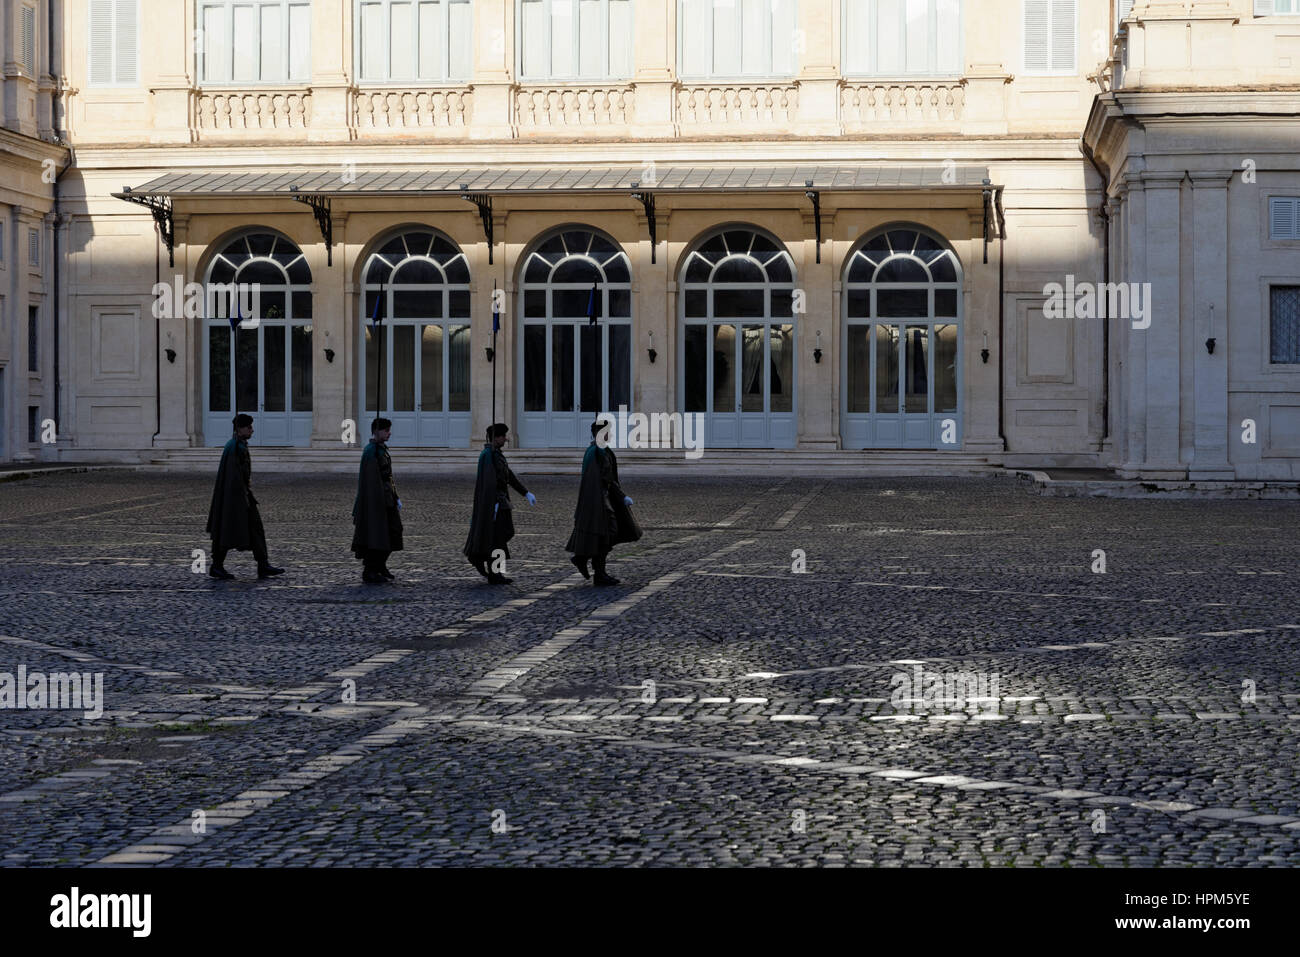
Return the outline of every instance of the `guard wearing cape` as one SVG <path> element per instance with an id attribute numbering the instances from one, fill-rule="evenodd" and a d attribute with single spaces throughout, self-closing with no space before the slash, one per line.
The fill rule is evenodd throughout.
<path id="1" fill-rule="evenodd" d="M 372 438 L 363 451 L 359 472 L 358 489 L 352 513 L 355 529 L 351 547 L 355 556 L 363 562 L 363 582 L 375 584 L 393 581 L 395 577 L 387 568 L 386 562 L 391 552 L 403 549 L 403 528 L 400 515 L 401 505 L 392 476 L 391 457 L 386 446 L 391 434 L 392 421 L 381 417 L 372 422 Z"/>
<path id="2" fill-rule="evenodd" d="M 639 540 L 643 534 L 630 510 L 633 500 L 624 493 L 620 486 L 615 453 L 604 442 L 598 443 L 596 438 L 601 431 L 608 429 L 608 423 L 597 420 L 591 427 L 593 438 L 584 455 L 581 481 L 573 531 L 566 545 L 566 550 L 573 553 L 572 562 L 586 578 L 591 576 L 586 566 L 590 560 L 595 573 L 593 584 L 597 586 L 617 585 L 620 581 L 606 572 L 606 557 L 615 544 Z"/>
<path id="3" fill-rule="evenodd" d="M 228 550 L 251 550 L 257 562 L 259 579 L 283 574 L 284 569 L 269 564 L 264 528 L 258 508 L 258 503 L 251 490 L 251 460 L 247 442 L 254 432 L 252 416 L 240 413 L 233 418 L 234 434 L 224 447 L 218 470 L 206 528 L 212 539 L 212 562 L 208 575 L 224 581 L 235 577 L 223 567 Z"/>
<path id="4" fill-rule="evenodd" d="M 509 559 L 508 542 L 515 534 L 508 488 L 513 488 L 525 497 L 530 506 L 536 504 L 536 497 L 527 490 L 510 468 L 501 449 L 506 441 L 508 426 L 503 423 L 496 423 L 487 429 L 487 443 L 479 455 L 472 520 L 463 552 L 475 568 L 491 584 L 508 584 L 512 579 L 488 567 L 498 550 Z"/>

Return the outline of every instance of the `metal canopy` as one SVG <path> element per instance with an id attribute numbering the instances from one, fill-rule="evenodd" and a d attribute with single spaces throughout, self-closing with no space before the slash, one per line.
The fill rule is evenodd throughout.
<path id="1" fill-rule="evenodd" d="M 167 174 L 136 188 L 127 187 L 112 196 L 150 207 L 166 237 L 171 235 L 173 201 L 177 198 L 291 199 L 311 206 L 332 262 L 332 199 L 381 197 L 446 196 L 471 202 L 480 214 L 491 260 L 493 244 L 492 198 L 534 196 L 547 193 L 580 194 L 624 194 L 644 205 L 653 256 L 657 239 L 654 197 L 659 194 L 724 193 L 802 193 L 813 205 L 817 255 L 820 262 L 821 192 L 912 191 L 961 192 L 980 197 L 984 218 L 985 262 L 990 239 L 1005 235 L 1001 204 L 1002 186 L 992 186 L 986 166 L 960 166 L 950 162 L 940 166 L 837 165 L 711 166 L 558 166 L 404 168 L 304 167 L 238 172 L 203 170 Z"/>
<path id="2" fill-rule="evenodd" d="M 289 192 L 292 186 L 307 194 L 409 197 L 413 194 L 482 194 L 508 196 L 552 192 L 575 193 L 615 193 L 641 189 L 664 193 L 718 192 L 802 192 L 810 187 L 819 191 L 906 190 L 966 190 L 982 188 L 989 176 L 987 166 L 892 166 L 844 164 L 756 167 L 655 166 L 599 167 L 522 166 L 501 168 L 451 167 L 418 170 L 390 169 L 299 168 L 237 172 L 207 170 L 171 173 L 114 196 L 257 197 Z"/>

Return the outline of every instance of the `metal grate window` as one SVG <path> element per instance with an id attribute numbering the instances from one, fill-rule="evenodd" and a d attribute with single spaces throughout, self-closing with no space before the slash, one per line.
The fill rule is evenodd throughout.
<path id="1" fill-rule="evenodd" d="M 40 266 L 40 234 L 38 230 L 34 229 L 29 229 L 28 236 L 29 248 L 29 266 Z"/>
<path id="2" fill-rule="evenodd" d="M 1270 290 L 1270 363 L 1296 364 L 1300 362 L 1300 286 L 1272 286 Z"/>
<path id="3" fill-rule="evenodd" d="M 39 372 L 39 335 L 40 331 L 39 318 L 39 310 L 37 306 L 29 306 L 28 325 L 28 367 L 30 372 Z"/>

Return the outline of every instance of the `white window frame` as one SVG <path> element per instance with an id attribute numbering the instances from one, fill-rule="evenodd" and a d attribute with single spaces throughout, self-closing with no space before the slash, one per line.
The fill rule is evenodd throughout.
<path id="1" fill-rule="evenodd" d="M 1026 23 L 1027 5 L 1031 2 L 1047 2 L 1049 7 L 1049 27 L 1048 58 L 1051 59 L 1053 21 L 1050 14 L 1050 7 L 1054 0 L 1021 0 L 1020 11 L 1021 32 L 1020 37 L 1021 70 L 1024 74 L 1035 76 L 1074 76 L 1078 74 L 1079 52 L 1079 0 L 1072 0 L 1074 18 L 1073 29 L 1074 38 L 1072 64 L 1068 69 L 1050 69 L 1040 70 L 1031 68 L 1025 63 L 1026 45 Z"/>
<path id="2" fill-rule="evenodd" d="M 450 23 L 450 8 L 452 3 L 467 3 L 470 8 L 470 25 L 468 41 L 473 51 L 474 26 L 472 0 L 439 0 L 441 26 L 440 33 L 444 46 L 442 59 L 443 69 L 440 76 L 419 76 L 419 17 L 417 8 L 414 20 L 416 31 L 413 41 L 415 73 L 409 76 L 394 76 L 391 72 L 391 7 L 394 2 L 408 2 L 418 7 L 418 0 L 364 0 L 365 4 L 378 3 L 384 8 L 383 56 L 385 67 L 382 76 L 364 76 L 363 71 L 363 49 L 362 0 L 352 0 L 354 74 L 359 85 L 386 85 L 417 82 L 450 85 L 463 83 L 471 79 L 473 65 L 471 56 L 468 74 L 454 77 L 450 72 L 451 50 Z"/>
<path id="3" fill-rule="evenodd" d="M 600 73 L 583 75 L 579 72 L 561 75 L 556 73 L 550 63 L 552 44 L 553 5 L 557 2 L 567 2 L 573 10 L 570 18 L 575 66 L 581 68 L 580 0 L 542 0 L 546 30 L 543 45 L 548 58 L 548 68 L 545 74 L 528 74 L 524 72 L 525 57 L 524 53 L 523 8 L 524 0 L 514 0 L 516 31 L 519 41 L 516 45 L 516 71 L 522 82 L 554 81 L 563 82 L 630 80 L 632 74 L 618 75 L 612 73 L 610 67 L 610 51 L 615 38 L 610 35 L 609 0 L 600 0 L 602 45 Z M 621 39 L 628 47 L 626 61 L 631 69 L 635 70 L 632 40 L 631 35 Z M 631 0 L 633 16 L 635 18 L 635 0 Z"/>
<path id="4" fill-rule="evenodd" d="M 112 8 L 110 45 L 111 73 L 114 79 L 110 82 L 97 82 L 93 80 L 92 62 L 93 56 L 90 40 L 92 21 L 91 14 L 91 6 L 98 0 L 84 0 L 87 12 L 87 63 L 86 70 L 87 86 L 93 88 L 134 88 L 140 85 L 141 32 L 139 0 L 108 0 Z M 129 4 L 135 8 L 135 60 L 133 76 L 128 80 L 118 80 L 119 71 L 118 60 L 119 46 L 117 40 L 118 17 L 117 7 Z"/>
<path id="5" fill-rule="evenodd" d="M 294 6 L 305 6 L 310 10 L 311 4 L 302 0 L 195 0 L 195 37 L 203 32 L 204 9 L 215 7 L 224 8 L 225 12 L 227 42 L 231 45 L 226 58 L 226 78 L 205 78 L 207 38 L 203 40 L 203 50 L 194 49 L 195 74 L 200 88 L 309 85 L 311 78 L 310 62 L 311 36 L 307 37 L 308 51 L 308 71 L 305 77 L 291 77 L 289 7 Z M 233 78 L 234 57 L 233 52 L 234 37 L 233 12 L 236 6 L 250 6 L 255 7 L 280 6 L 282 13 L 281 61 L 284 65 L 283 75 L 277 77 L 239 80 Z"/>
<path id="6" fill-rule="evenodd" d="M 684 61 L 684 48 L 683 31 L 686 18 L 684 8 L 687 0 L 677 0 L 676 61 L 679 78 L 692 82 L 751 82 L 755 80 L 791 80 L 797 75 L 800 67 L 797 55 L 792 58 L 792 71 L 787 74 L 774 72 L 772 67 L 773 17 L 772 0 L 765 0 L 764 5 L 766 27 L 765 36 L 766 42 L 764 52 L 766 69 L 748 74 L 696 74 L 681 72 Z M 788 0 L 794 7 L 794 23 L 798 25 L 798 0 Z M 713 24 L 710 18 L 708 48 L 713 49 Z M 725 4 L 727 0 L 712 0 L 714 6 Z M 740 0 L 729 0 L 732 5 L 740 6 Z M 741 47 L 741 58 L 743 63 L 743 47 Z M 742 38 L 744 33 L 743 26 L 741 32 Z"/>
<path id="7" fill-rule="evenodd" d="M 935 68 L 920 72 L 883 72 L 879 70 L 876 58 L 876 46 L 872 44 L 868 56 L 868 68 L 864 71 L 849 71 L 848 66 L 848 37 L 849 5 L 856 0 L 842 0 L 840 5 L 841 15 L 841 53 L 842 75 L 847 78 L 886 77 L 912 78 L 923 77 L 958 78 L 964 75 L 965 5 L 967 0 L 958 0 L 957 50 L 958 68 L 954 71 L 946 71 Z M 929 0 L 927 12 L 927 28 L 930 34 L 928 46 L 930 63 L 937 64 L 938 59 L 937 0 Z M 878 0 L 857 0 L 857 2 L 870 3 L 869 15 L 873 24 L 868 34 L 873 41 L 877 35 Z"/>

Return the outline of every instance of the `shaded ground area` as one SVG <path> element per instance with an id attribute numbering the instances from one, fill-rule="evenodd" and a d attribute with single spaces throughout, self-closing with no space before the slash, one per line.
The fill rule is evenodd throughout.
<path id="1" fill-rule="evenodd" d="M 101 674 L 104 714 L 53 708 L 0 710 L 0 864 L 133 863 L 163 866 L 301 864 L 719 864 L 929 866 L 1283 865 L 1300 863 L 1300 741 L 1299 503 L 1042 498 L 1005 479 L 646 478 L 623 476 L 647 535 L 612 557 L 623 586 L 597 590 L 576 576 L 565 552 L 577 481 L 524 476 L 540 507 L 518 506 L 508 588 L 486 587 L 461 556 L 473 482 L 406 475 L 396 457 L 408 548 L 390 562 L 397 584 L 366 587 L 348 550 L 354 482 L 345 476 L 256 475 L 273 558 L 290 573 L 259 583 L 246 553 L 227 562 L 239 580 L 221 584 L 191 570 L 203 559 L 210 478 L 140 471 L 61 472 L 0 484 L 0 675 Z"/>

